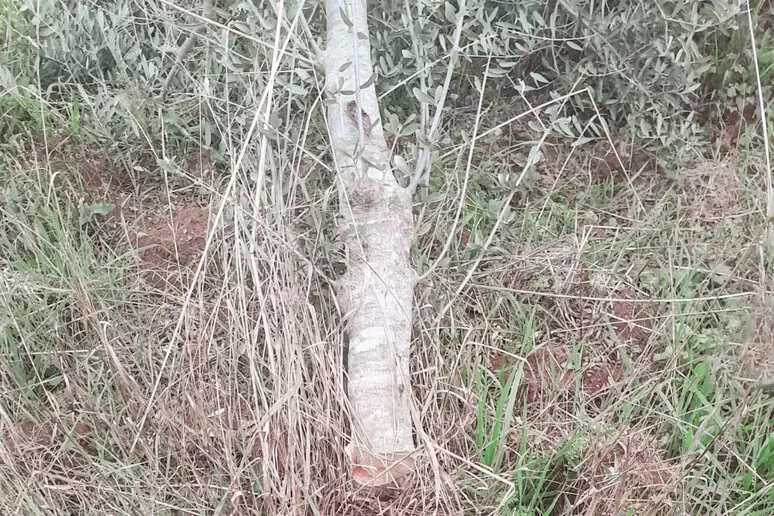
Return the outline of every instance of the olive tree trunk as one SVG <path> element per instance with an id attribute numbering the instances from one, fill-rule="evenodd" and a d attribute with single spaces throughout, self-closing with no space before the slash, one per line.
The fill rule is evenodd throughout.
<path id="1" fill-rule="evenodd" d="M 410 193 L 399 185 L 392 172 L 389 153 L 380 121 L 380 112 L 374 84 L 366 12 L 366 0 L 326 0 L 327 44 L 323 58 L 328 106 L 328 127 L 339 184 L 341 231 L 347 254 L 347 271 L 338 286 L 338 297 L 345 314 L 349 337 L 347 372 L 349 401 L 351 408 L 351 441 L 347 449 L 351 462 L 351 477 L 360 484 L 385 485 L 414 470 L 409 359 L 415 274 L 410 265 L 409 255 L 413 236 L 412 202 Z"/>

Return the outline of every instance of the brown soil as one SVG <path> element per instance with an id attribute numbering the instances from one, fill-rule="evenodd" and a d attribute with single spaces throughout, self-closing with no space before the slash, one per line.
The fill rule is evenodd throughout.
<path id="1" fill-rule="evenodd" d="M 570 392 L 573 386 L 573 374 L 567 367 L 567 361 L 569 352 L 567 346 L 559 344 L 553 344 L 535 351 L 527 356 L 524 368 L 524 377 L 528 402 L 532 407 L 549 402 L 550 395 Z"/>
<path id="2" fill-rule="evenodd" d="M 137 251 L 137 256 L 143 265 L 144 277 L 153 287 L 178 286 L 187 271 L 195 268 L 204 250 L 210 225 L 209 209 L 190 191 L 169 197 L 159 186 L 148 188 L 153 193 L 138 195 L 127 179 L 116 174 L 107 162 L 87 155 L 76 164 L 76 180 L 84 187 L 80 202 L 97 203 L 108 203 L 111 208 L 109 215 L 93 222 L 108 232 L 112 238 L 128 237 L 130 245 Z M 189 154 L 186 170 L 190 178 L 202 184 L 210 184 L 213 179 L 213 168 L 208 152 L 199 150 Z M 61 156 L 51 162 L 57 168 L 67 162 Z"/>
<path id="3" fill-rule="evenodd" d="M 623 181 L 641 176 L 652 176 L 658 172 L 658 169 L 655 157 L 646 151 L 641 149 L 632 149 L 630 145 L 619 145 L 615 152 L 608 148 L 604 150 L 604 154 L 601 158 L 600 166 L 595 169 L 597 175 L 597 179 L 603 179 L 611 174 L 618 181 Z"/>
<path id="4" fill-rule="evenodd" d="M 629 287 L 617 293 L 617 299 L 611 302 L 613 319 L 612 323 L 618 338 L 622 343 L 642 349 L 646 344 L 652 329 L 651 325 L 652 315 L 649 311 L 650 307 L 647 303 L 641 303 L 633 288 Z"/>
<path id="5" fill-rule="evenodd" d="M 157 209 L 143 224 L 145 230 L 136 232 L 136 247 L 140 258 L 149 270 L 151 282 L 158 286 L 170 281 L 176 272 L 195 268 L 205 248 L 209 226 L 209 210 L 184 199 L 180 203 L 161 210 Z"/>
<path id="6" fill-rule="evenodd" d="M 752 127 L 757 131 L 759 135 L 762 135 L 762 129 L 757 112 L 757 107 L 753 104 L 746 104 L 742 111 L 727 109 L 722 116 L 723 127 L 719 136 L 720 144 L 720 150 L 723 152 L 735 152 L 738 140 L 741 135 L 748 127 Z"/>
<path id="7" fill-rule="evenodd" d="M 535 296 L 535 304 L 544 306 L 545 310 L 554 316 L 547 323 L 544 342 L 537 343 L 537 349 L 525 357 L 524 377 L 528 402 L 538 410 L 559 396 L 570 396 L 577 388 L 587 402 L 597 403 L 615 386 L 627 377 L 627 369 L 622 360 L 621 353 L 625 353 L 633 362 L 649 363 L 647 351 L 655 308 L 631 286 L 608 287 L 603 280 L 594 278 L 581 260 L 573 259 L 568 250 L 547 250 L 540 258 L 537 252 L 514 261 L 519 265 L 505 272 L 506 282 L 510 287 L 533 291 L 546 290 L 546 280 L 550 277 L 554 292 L 560 293 L 562 297 Z M 495 352 L 490 359 L 490 368 L 495 371 L 506 365 L 501 354 Z M 577 345 L 580 363 L 570 364 L 571 349 Z"/>
<path id="8" fill-rule="evenodd" d="M 606 357 L 609 359 L 600 364 L 595 364 L 589 367 L 583 374 L 582 384 L 584 393 L 592 399 L 599 395 L 604 393 L 612 386 L 624 378 L 626 373 L 625 367 L 617 358 L 611 357 Z"/>
<path id="9" fill-rule="evenodd" d="M 56 472 L 67 477 L 69 472 L 77 476 L 75 472 L 85 464 L 87 455 L 96 451 L 93 445 L 93 426 L 71 414 L 63 417 L 61 421 L 53 419 L 38 421 L 31 419 L 21 421 L 0 434 L 1 449 L 11 457 L 17 472 L 25 476 L 31 476 L 40 470 Z"/>
<path id="10" fill-rule="evenodd" d="M 69 436 L 79 441 L 85 441 L 89 439 L 92 431 L 91 427 L 83 421 L 75 421 L 71 428 L 65 428 L 61 422 L 47 421 L 36 421 L 30 419 L 19 423 L 13 428 L 2 433 L 2 439 L 5 450 L 12 454 L 17 453 L 22 454 L 49 447 L 55 443 L 60 443 Z"/>
<path id="11" fill-rule="evenodd" d="M 556 344 L 537 350 L 526 357 L 524 377 L 528 402 L 533 409 L 540 409 L 555 400 L 557 396 L 568 396 L 574 392 L 577 377 L 579 381 L 580 391 L 589 403 L 598 400 L 614 385 L 625 377 L 626 370 L 622 362 L 612 355 L 608 355 L 592 363 L 587 362 L 579 372 L 574 370 L 568 360 L 569 350 L 567 346 L 562 344 Z"/>

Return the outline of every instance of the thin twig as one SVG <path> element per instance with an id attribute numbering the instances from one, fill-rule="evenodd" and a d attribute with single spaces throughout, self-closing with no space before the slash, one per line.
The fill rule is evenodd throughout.
<path id="1" fill-rule="evenodd" d="M 772 218 L 774 218 L 774 189 L 772 186 L 771 173 L 772 171 L 771 166 L 770 149 L 768 135 L 767 120 L 758 60 L 757 53 L 757 49 L 751 12 L 748 2 L 744 5 L 748 24 L 752 56 L 755 72 L 757 91 L 757 99 L 762 128 L 762 135 L 763 139 L 766 168 L 767 212 L 767 224 L 771 223 Z"/>
<path id="2" fill-rule="evenodd" d="M 183 44 L 176 53 L 175 62 L 180 64 L 187 56 L 193 47 L 194 42 L 205 25 L 200 25 L 194 29 Z M 172 66 L 163 85 L 159 98 L 162 102 L 165 100 L 171 83 L 175 76 L 179 68 L 178 66 Z M 212 0 L 204 0 L 202 11 L 202 17 L 209 21 L 212 17 L 212 13 L 213 9 Z"/>
<path id="3" fill-rule="evenodd" d="M 467 161 L 463 183 L 455 216 L 449 235 L 438 257 L 430 267 L 417 280 L 419 283 L 429 276 L 442 261 L 450 248 L 456 232 L 457 226 L 461 217 L 463 208 L 466 202 L 467 191 L 475 148 L 483 106 L 484 94 L 487 82 L 487 75 L 485 74 L 482 82 L 477 109 Z M 488 58 L 486 70 L 488 72 L 491 61 L 491 56 Z"/>
<path id="4" fill-rule="evenodd" d="M 454 36 L 454 42 L 449 57 L 449 63 L 447 69 L 443 87 L 443 93 L 437 106 L 432 124 L 428 134 L 428 145 L 423 148 L 420 154 L 414 174 L 408 187 L 409 191 L 413 194 L 423 176 L 429 179 L 430 162 L 430 158 L 432 146 L 435 141 L 443 112 L 455 66 L 458 60 L 459 50 L 459 46 L 463 24 L 465 17 L 465 3 L 463 0 L 460 4 Z"/>

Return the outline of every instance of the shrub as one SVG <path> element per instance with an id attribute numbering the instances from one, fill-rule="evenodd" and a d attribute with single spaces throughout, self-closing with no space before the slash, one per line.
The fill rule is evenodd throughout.
<path id="1" fill-rule="evenodd" d="M 586 88 L 591 95 L 575 95 L 565 112 L 552 111 L 558 133 L 571 138 L 603 136 L 603 125 L 596 115 L 597 109 L 612 129 L 645 143 L 674 150 L 689 148 L 702 140 L 698 117 L 704 100 L 745 104 L 754 94 L 754 81 L 745 54 L 750 46 L 736 24 L 743 20 L 737 1 L 725 0 L 694 2 L 605 0 L 598 2 L 571 0 L 468 0 L 460 43 L 461 59 L 451 88 L 452 98 L 461 98 L 466 86 L 480 87 L 480 76 L 469 72 L 488 68 L 489 82 L 504 103 L 517 94 L 542 101 Z M 41 87 L 49 102 L 70 101 L 74 91 L 88 110 L 99 133 L 108 140 L 143 145 L 160 140 L 162 128 L 173 141 L 195 140 L 224 153 L 229 146 L 220 140 L 226 129 L 241 136 L 250 124 L 261 89 L 262 68 L 271 60 L 277 16 L 272 2 L 219 1 L 213 16 L 218 25 L 206 25 L 190 13 L 201 13 L 201 3 L 188 1 L 179 8 L 147 1 L 84 3 L 79 0 L 23 0 L 16 12 L 2 16 L 16 37 L 15 44 L 39 37 Z M 411 122 L 416 131 L 420 102 L 433 99 L 445 76 L 460 1 L 421 0 L 407 4 L 385 1 L 373 4 L 372 41 L 379 90 L 387 93 L 384 117 L 390 127 Z M 301 112 L 311 109 L 322 80 L 312 61 L 323 29 L 322 6 L 305 2 L 301 19 L 294 26 L 294 40 L 309 48 L 308 55 L 300 52 L 285 54 L 274 104 L 279 109 Z M 0 78 L 14 76 L 26 84 L 35 84 L 34 52 L 21 53 L 28 62 L 21 66 L 17 61 L 10 73 L 7 54 L 0 62 Z M 757 15 L 763 73 L 773 74 L 770 17 Z M 200 28 L 202 32 L 181 64 L 175 54 L 191 31 Z M 158 95 L 170 69 L 183 66 L 171 83 L 167 102 L 158 103 Z M 298 6 L 287 2 L 281 35 L 286 38 Z M 764 1 L 753 2 L 756 12 L 765 13 Z M 8 3 L 2 11 L 12 13 Z"/>

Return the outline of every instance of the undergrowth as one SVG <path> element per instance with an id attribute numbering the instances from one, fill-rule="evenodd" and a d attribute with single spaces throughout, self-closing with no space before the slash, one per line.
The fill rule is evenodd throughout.
<path id="1" fill-rule="evenodd" d="M 336 195 L 315 58 L 323 39 L 320 3 L 287 4 L 280 17 L 275 2 L 219 2 L 209 21 L 195 2 L 0 1 L 3 46 L 0 53 L 0 508 L 10 514 L 767 514 L 774 502 L 774 407 L 770 388 L 774 367 L 771 250 L 766 243 L 766 171 L 749 43 L 736 2 L 525 2 L 469 1 L 439 139 L 424 142 L 442 88 L 461 2 L 375 5 L 371 23 L 386 132 L 407 165 L 427 150 L 433 163 L 416 195 L 414 265 L 422 277 L 416 289 L 412 365 L 419 462 L 416 476 L 390 499 L 374 500 L 350 486 L 344 449 L 349 429 L 345 381 L 345 318 L 334 301 L 333 286 L 345 257 L 335 230 Z M 767 1 L 751 2 L 766 111 L 771 112 L 772 30 Z M 193 30 L 200 31 L 190 53 L 179 59 L 174 53 Z M 274 59 L 278 59 L 275 91 L 264 91 Z M 265 120 L 261 103 L 271 94 L 273 108 Z M 283 49 L 272 46 L 277 23 Z"/>

